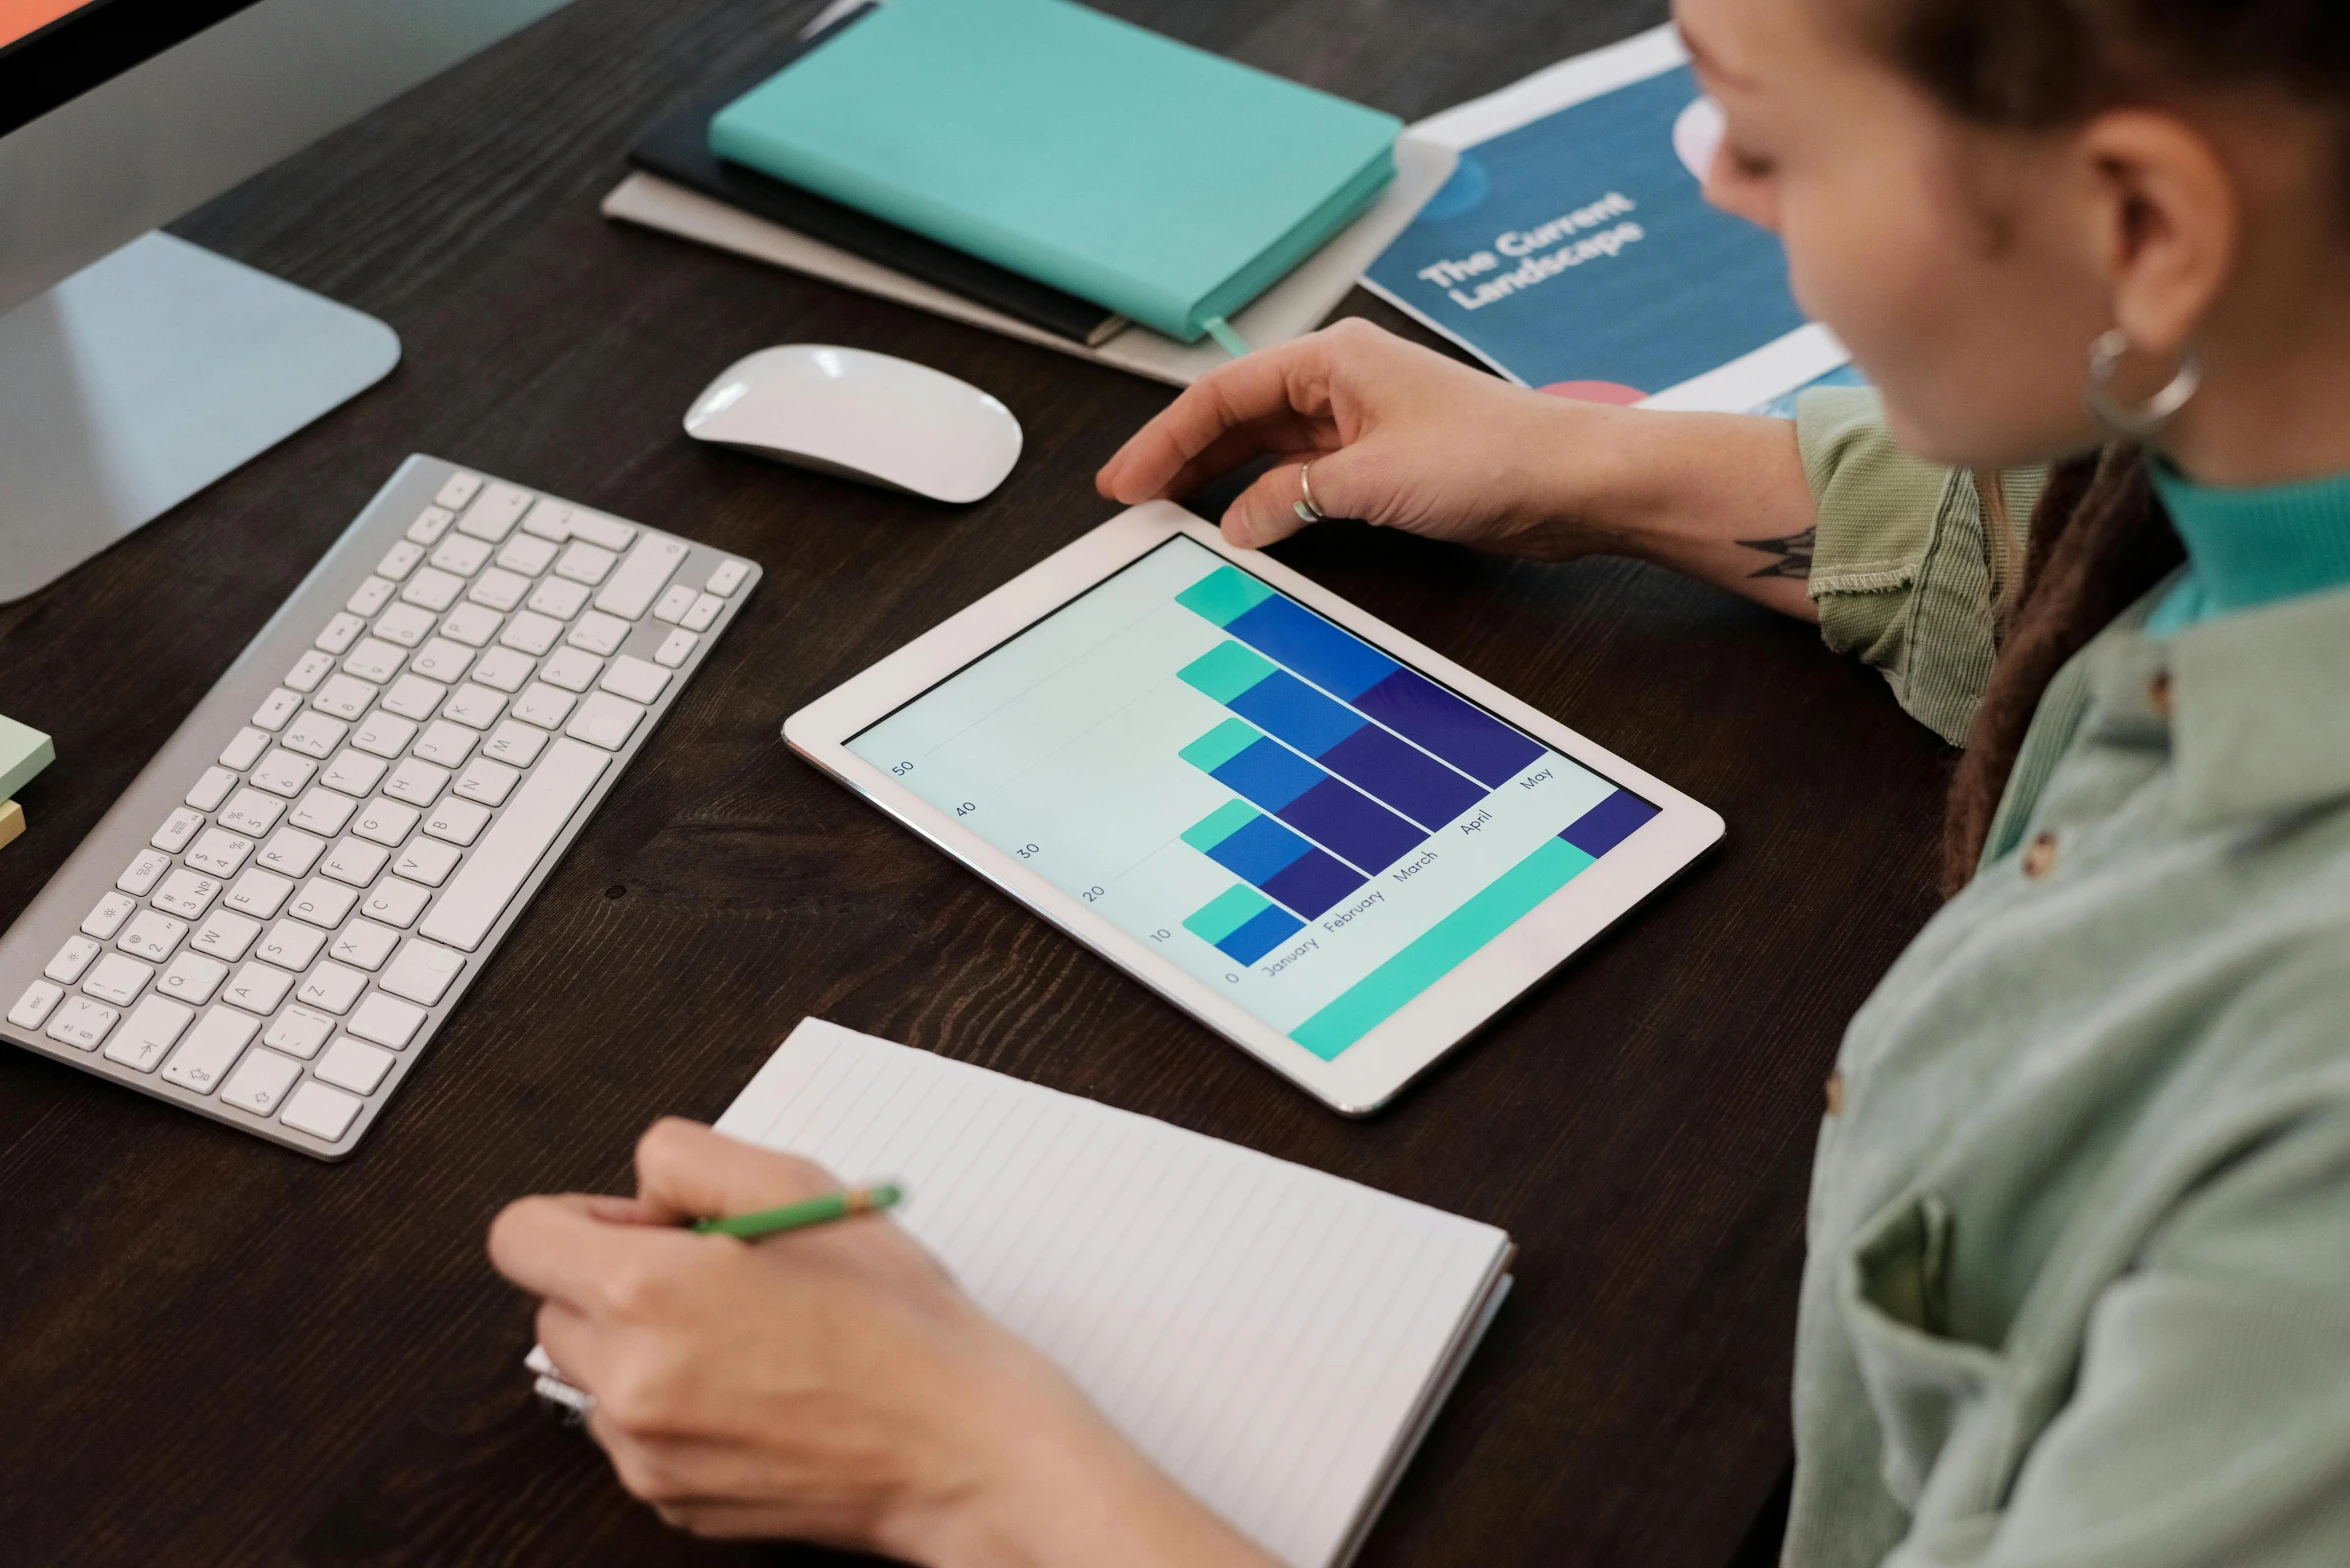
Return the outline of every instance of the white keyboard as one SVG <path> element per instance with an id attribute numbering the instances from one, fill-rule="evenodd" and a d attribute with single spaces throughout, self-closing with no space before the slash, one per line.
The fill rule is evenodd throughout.
<path id="1" fill-rule="evenodd" d="M 755 564 L 420 455 L 402 466 L 0 942 L 0 986 L 9 1037 L 24 1045 L 320 1158 L 348 1155 L 597 803 L 678 696 L 759 577 Z"/>

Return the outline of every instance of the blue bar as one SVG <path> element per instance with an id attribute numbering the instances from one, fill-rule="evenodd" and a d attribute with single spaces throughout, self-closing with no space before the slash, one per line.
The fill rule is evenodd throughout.
<path id="1" fill-rule="evenodd" d="M 1349 703 L 1402 668 L 1377 650 L 1283 596 L 1274 595 L 1225 623 L 1226 631 Z"/>
<path id="2" fill-rule="evenodd" d="M 1318 758 L 1345 739 L 1368 726 L 1361 716 L 1323 695 L 1284 671 L 1275 669 L 1225 703 L 1234 712 L 1308 755 Z"/>
<path id="3" fill-rule="evenodd" d="M 1381 872 L 1423 842 L 1428 836 L 1422 829 L 1389 811 L 1346 784 L 1325 776 L 1321 782 L 1275 813 L 1285 821 L 1347 861 L 1368 872 Z"/>
<path id="4" fill-rule="evenodd" d="M 1262 889 L 1267 880 L 1286 869 L 1312 850 L 1309 844 L 1271 818 L 1260 816 L 1207 851 L 1212 859 Z"/>
<path id="5" fill-rule="evenodd" d="M 1269 907 L 1216 944 L 1219 949 L 1242 964 L 1252 964 L 1303 927 L 1303 922 L 1280 907 Z"/>
<path id="6" fill-rule="evenodd" d="M 1558 836 L 1595 859 L 1611 850 L 1659 813 L 1659 808 L 1634 795 L 1620 789 L 1604 799 Z"/>
<path id="7" fill-rule="evenodd" d="M 1317 918 L 1365 884 L 1363 875 L 1318 848 L 1309 848 L 1301 858 L 1259 886 L 1270 896 L 1308 918 Z"/>
<path id="8" fill-rule="evenodd" d="M 1324 771 L 1276 742 L 1260 738 L 1211 771 L 1211 776 L 1262 808 L 1279 816 L 1289 805 L 1327 779 Z"/>
<path id="9" fill-rule="evenodd" d="M 1317 759 L 1332 772 L 1351 781 L 1432 831 L 1456 819 L 1485 797 L 1487 790 L 1375 725 L 1366 725 Z"/>
<path id="10" fill-rule="evenodd" d="M 1394 673 L 1351 700 L 1366 713 L 1489 787 L 1499 788 L 1542 753 L 1541 745 L 1413 672 L 1396 667 Z"/>

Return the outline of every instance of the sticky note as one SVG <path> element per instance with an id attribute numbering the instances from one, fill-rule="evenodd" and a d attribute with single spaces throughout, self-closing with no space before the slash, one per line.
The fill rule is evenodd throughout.
<path id="1" fill-rule="evenodd" d="M 5 717 L 0 717 L 0 800 L 10 799 L 25 784 L 53 762 L 55 755 L 51 739 L 48 735 Z"/>
<path id="2" fill-rule="evenodd" d="M 4 846 L 21 835 L 25 827 L 25 817 L 20 805 L 12 800 L 0 801 L 0 846 Z"/>

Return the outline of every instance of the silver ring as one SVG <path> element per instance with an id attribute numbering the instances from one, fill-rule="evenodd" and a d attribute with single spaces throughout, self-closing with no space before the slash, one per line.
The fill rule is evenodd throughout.
<path id="1" fill-rule="evenodd" d="M 2117 328 L 2103 333 L 2090 345 L 2088 405 L 2093 415 L 2116 434 L 2145 443 L 2160 437 L 2170 420 L 2192 399 L 2199 387 L 2201 372 L 2200 357 L 2191 346 L 2185 350 L 2172 379 L 2149 399 L 2133 407 L 2122 405 L 2112 396 L 2111 385 L 2120 363 L 2132 346 L 2126 333 Z"/>
<path id="2" fill-rule="evenodd" d="M 1305 523 L 1312 524 L 1326 520 L 1326 515 L 1314 500 L 1309 475 L 1311 459 L 1300 465 L 1301 499 L 1293 504 L 1293 510 L 1298 518 Z"/>

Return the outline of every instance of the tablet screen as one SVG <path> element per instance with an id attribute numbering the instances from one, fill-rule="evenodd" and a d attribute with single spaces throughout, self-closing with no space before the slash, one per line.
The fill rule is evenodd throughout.
<path id="1" fill-rule="evenodd" d="M 1327 1061 L 1337 1056 L 1654 817 L 1658 810 L 1183 536 L 1176 536 L 851 738 L 848 749 Z"/>

